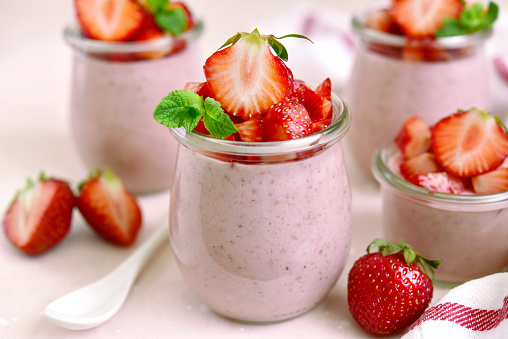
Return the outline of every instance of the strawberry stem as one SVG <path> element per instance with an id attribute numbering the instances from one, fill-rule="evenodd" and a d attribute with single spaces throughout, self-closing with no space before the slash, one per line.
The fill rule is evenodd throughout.
<path id="1" fill-rule="evenodd" d="M 423 270 L 425 274 L 434 280 L 434 269 L 438 267 L 441 263 L 442 259 L 436 260 L 430 260 L 425 258 L 413 250 L 411 245 L 406 242 L 402 240 L 398 244 L 390 242 L 384 239 L 377 238 L 370 243 L 366 250 L 369 254 L 371 247 L 378 247 L 378 251 L 382 253 L 383 256 L 393 255 L 398 253 L 402 253 L 406 261 L 407 265 L 419 265 Z M 430 276 L 427 270 L 427 268 L 431 272 Z"/>
<path id="2" fill-rule="evenodd" d="M 310 39 L 302 35 L 296 34 L 291 34 L 285 35 L 281 37 L 276 37 L 273 35 L 261 35 L 256 27 L 251 33 L 241 32 L 236 33 L 236 34 L 228 39 L 218 50 L 233 44 L 242 39 L 249 39 L 253 43 L 261 43 L 266 41 L 270 46 L 278 57 L 283 60 L 287 62 L 288 60 L 288 53 L 285 47 L 278 40 L 285 38 L 290 37 L 305 39 L 313 43 Z"/>

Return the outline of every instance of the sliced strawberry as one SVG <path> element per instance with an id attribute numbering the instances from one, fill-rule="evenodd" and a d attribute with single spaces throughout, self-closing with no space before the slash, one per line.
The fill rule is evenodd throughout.
<path id="1" fill-rule="evenodd" d="M 421 174 L 433 173 L 442 171 L 442 169 L 439 165 L 435 158 L 434 154 L 427 152 L 425 152 L 405 160 L 400 164 L 400 168 L 401 174 L 405 179 L 409 181 L 413 176 Z"/>
<path id="2" fill-rule="evenodd" d="M 499 119 L 489 114 L 487 110 L 472 109 L 468 111 L 460 111 L 439 121 L 432 129 L 431 142 L 433 151 L 439 164 L 449 173 L 458 177 L 472 177 L 495 169 L 500 166 L 508 155 L 508 134 L 505 129 L 500 126 Z"/>
<path id="3" fill-rule="evenodd" d="M 314 91 L 307 86 L 301 81 L 296 81 L 294 84 L 293 96 L 297 98 L 305 107 L 312 121 L 317 121 L 324 120 L 329 118 L 332 112 L 332 107 L 331 100 L 324 98 Z M 323 88 L 320 89 L 320 91 L 326 91 L 326 84 L 323 84 Z"/>
<path id="4" fill-rule="evenodd" d="M 191 91 L 205 98 L 210 96 L 210 94 L 208 86 L 206 82 L 188 82 L 184 87 L 184 89 Z"/>
<path id="5" fill-rule="evenodd" d="M 235 126 L 238 130 L 238 133 L 242 142 L 263 142 L 262 131 L 262 121 L 261 117 L 256 117 L 245 121 L 241 123 L 235 124 Z"/>
<path id="6" fill-rule="evenodd" d="M 71 226 L 72 212 L 74 205 L 74 196 L 72 190 L 66 182 L 55 178 L 46 178 L 42 173 L 39 181 L 35 183 L 29 179 L 25 188 L 17 193 L 13 201 L 10 205 L 6 213 L 3 223 L 4 230 L 7 238 L 12 244 L 28 255 L 37 255 L 46 251 L 60 242 L 68 233 Z"/>
<path id="7" fill-rule="evenodd" d="M 76 199 L 76 205 L 84 218 L 93 230 L 100 236 L 111 243 L 124 246 L 130 245 L 134 242 L 141 227 L 142 216 L 141 211 L 136 199 L 123 185 L 122 181 L 108 168 L 105 172 L 96 171 L 92 171 L 88 179 L 80 185 L 79 191 L 79 195 Z"/>
<path id="8" fill-rule="evenodd" d="M 272 106 L 264 118 L 262 124 L 264 141 L 280 141 L 284 140 L 295 139 L 306 136 L 313 133 L 311 120 L 307 111 L 301 102 L 296 97 L 291 97 L 280 102 Z"/>
<path id="9" fill-rule="evenodd" d="M 312 126 L 313 133 L 316 133 L 328 127 L 331 123 L 331 119 L 325 119 L 327 120 L 322 120 L 314 122 L 312 122 Z"/>
<path id="10" fill-rule="evenodd" d="M 460 179 L 453 176 L 445 172 L 438 172 L 434 173 L 431 173 L 415 175 L 411 177 L 409 181 L 414 184 L 429 190 L 443 193 L 454 194 L 459 194 L 465 191 L 466 185 L 464 179 Z"/>
<path id="11" fill-rule="evenodd" d="M 407 159 L 428 151 L 431 145 L 430 141 L 431 133 L 430 127 L 427 124 L 423 119 L 417 116 L 413 116 L 406 120 L 395 138 L 395 142 L 405 159 Z"/>
<path id="12" fill-rule="evenodd" d="M 144 21 L 148 14 L 133 0 L 74 0 L 77 18 L 87 36 L 93 39 L 107 41 L 125 41 L 134 37 L 140 30 Z"/>
<path id="13" fill-rule="evenodd" d="M 266 36 L 260 36 L 256 29 L 253 33 L 240 33 L 241 37 L 230 46 L 216 52 L 207 59 L 204 66 L 204 71 L 210 92 L 213 98 L 221 103 L 222 107 L 232 115 L 239 116 L 246 120 L 266 113 L 271 106 L 289 96 L 293 89 L 293 78 L 290 70 L 280 58 L 273 55 Z"/>
<path id="14" fill-rule="evenodd" d="M 475 194 L 491 194 L 506 191 L 508 190 L 508 168 L 503 167 L 484 174 L 479 175 L 471 178 L 472 183 Z"/>
<path id="15" fill-rule="evenodd" d="M 322 83 L 318 85 L 315 91 L 316 93 L 317 94 L 323 98 L 324 98 L 331 101 L 331 91 L 332 93 L 331 86 L 331 82 L 330 78 L 326 78 Z"/>
<path id="16" fill-rule="evenodd" d="M 418 38 L 431 37 L 442 27 L 443 18 L 453 18 L 458 19 L 464 5 L 461 0 L 394 0 L 390 12 L 392 17 L 395 22 L 402 30 L 406 36 Z"/>

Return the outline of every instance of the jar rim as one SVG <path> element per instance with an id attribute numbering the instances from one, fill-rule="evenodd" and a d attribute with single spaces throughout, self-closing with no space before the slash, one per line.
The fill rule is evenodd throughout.
<path id="1" fill-rule="evenodd" d="M 408 38 L 402 35 L 392 34 L 365 27 L 364 23 L 368 14 L 374 10 L 388 8 L 389 2 L 385 0 L 375 2 L 361 11 L 353 15 L 352 20 L 352 25 L 353 31 L 363 39 L 370 42 L 375 42 L 390 46 L 404 47 L 407 44 Z M 471 34 L 465 35 L 437 38 L 435 41 L 436 46 L 442 47 L 447 49 L 468 47 L 482 43 L 491 36 L 493 31 L 491 27 L 479 31 Z"/>
<path id="2" fill-rule="evenodd" d="M 332 123 L 326 128 L 320 131 L 301 138 L 283 141 L 265 142 L 246 142 L 218 139 L 193 131 L 189 134 L 183 127 L 177 128 L 169 128 L 171 133 L 180 144 L 184 146 L 205 154 L 209 154 L 209 152 L 219 153 L 242 157 L 262 157 L 260 161 L 252 161 L 255 162 L 270 162 L 271 159 L 277 161 L 278 157 L 295 153 L 319 149 L 324 149 L 334 144 L 342 139 L 346 134 L 351 124 L 352 117 L 350 109 L 344 101 L 336 94 L 332 92 L 332 98 L 333 114 Z M 313 155 L 318 152 L 312 152 Z"/>
<path id="3" fill-rule="evenodd" d="M 87 38 L 81 35 L 81 30 L 77 24 L 69 24 L 64 27 L 63 33 L 65 41 L 73 48 L 88 53 L 137 53 L 170 48 L 177 41 L 191 42 L 197 40 L 203 31 L 204 25 L 202 20 L 197 20 L 194 27 L 178 36 L 172 36 L 168 34 L 159 38 L 143 41 L 136 41 L 118 42 L 104 41 Z"/>
<path id="4" fill-rule="evenodd" d="M 424 204 L 440 209 L 459 211 L 488 211 L 508 207 L 508 191 L 490 194 L 479 195 L 467 194 L 469 195 L 451 194 L 431 191 L 411 183 L 407 181 L 392 171 L 389 166 L 389 161 L 400 152 L 397 147 L 393 142 L 377 149 L 372 160 L 372 171 L 375 178 L 383 188 L 388 189 L 393 192 L 402 194 L 406 197 L 409 197 L 415 201 Z"/>

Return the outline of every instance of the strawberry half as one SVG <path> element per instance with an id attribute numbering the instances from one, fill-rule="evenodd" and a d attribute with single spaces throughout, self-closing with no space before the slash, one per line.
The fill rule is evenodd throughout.
<path id="1" fill-rule="evenodd" d="M 430 139 L 431 135 L 431 131 L 430 128 L 424 120 L 416 115 L 406 120 L 395 138 L 395 142 L 405 159 L 410 158 L 428 151 L 431 145 Z"/>
<path id="2" fill-rule="evenodd" d="M 141 211 L 135 198 L 123 185 L 120 179 L 109 169 L 103 172 L 94 170 L 90 174 L 88 178 L 79 186 L 79 195 L 76 199 L 76 205 L 84 218 L 93 230 L 100 236 L 111 243 L 124 246 L 132 244 L 135 240 L 141 225 L 142 218 Z"/>
<path id="3" fill-rule="evenodd" d="M 28 255 L 37 255 L 46 251 L 60 242 L 67 234 L 71 226 L 72 212 L 74 205 L 74 196 L 72 191 L 67 182 L 58 179 L 46 178 L 42 173 L 37 183 L 28 180 L 25 188 L 17 193 L 13 201 L 7 211 L 3 223 L 4 230 L 8 240 L 15 246 Z"/>
<path id="4" fill-rule="evenodd" d="M 134 37 L 140 30 L 144 21 L 148 14 L 133 0 L 74 0 L 77 18 L 86 36 L 93 39 L 107 41 L 126 41 Z"/>
<path id="5" fill-rule="evenodd" d="M 443 18 L 451 18 L 458 19 L 464 5 L 461 0 L 394 0 L 390 11 L 392 18 L 395 22 L 402 30 L 406 36 L 415 38 L 432 37 L 442 26 Z"/>
<path id="6" fill-rule="evenodd" d="M 508 168 L 503 167 L 484 174 L 473 177 L 471 179 L 474 191 L 477 194 L 490 194 L 502 192 L 508 190 Z"/>
<path id="7" fill-rule="evenodd" d="M 433 274 L 433 269 L 439 266 L 440 261 L 429 261 L 412 250 L 411 246 L 402 241 L 398 244 L 388 242 L 382 239 L 375 239 L 367 248 L 367 253 L 355 262 L 349 273 L 347 295 L 350 312 L 359 325 L 369 333 L 378 334 L 389 334 L 403 329 L 409 326 L 418 319 L 428 306 L 433 296 L 433 284 L 427 273 L 428 267 Z M 370 253 L 371 246 L 379 246 L 379 253 Z"/>
<path id="8" fill-rule="evenodd" d="M 438 162 L 447 172 L 457 177 L 470 177 L 479 175 L 495 169 L 500 166 L 508 155 L 508 134 L 499 119 L 489 114 L 487 110 L 472 109 L 468 111 L 460 111 L 437 122 L 432 129 L 431 142 L 433 151 Z"/>
<path id="9" fill-rule="evenodd" d="M 230 114 L 241 117 L 246 120 L 266 113 L 271 106 L 289 96 L 293 89 L 293 75 L 282 59 L 272 54 L 270 47 L 270 43 L 273 36 L 260 35 L 256 28 L 252 33 L 239 33 L 228 40 L 227 44 L 232 43 L 232 45 L 213 53 L 205 62 L 204 71 L 211 95 L 214 99 L 221 103 L 222 107 Z"/>
<path id="10" fill-rule="evenodd" d="M 295 97 L 290 97 L 272 106 L 263 119 L 262 125 L 263 131 L 263 141 L 280 141 L 284 140 L 295 139 L 306 136 L 313 133 L 311 120 L 307 111 L 299 99 Z"/>

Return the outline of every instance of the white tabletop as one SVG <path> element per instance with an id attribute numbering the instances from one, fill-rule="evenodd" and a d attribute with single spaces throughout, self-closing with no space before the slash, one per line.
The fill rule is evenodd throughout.
<path id="1" fill-rule="evenodd" d="M 76 332 L 58 327 L 45 318 L 43 310 L 53 299 L 101 277 L 121 263 L 135 247 L 121 249 L 99 241 L 76 212 L 70 234 L 57 248 L 35 258 L 27 257 L 10 245 L 2 232 L 0 236 L 0 338 L 163 338 L 368 338 L 351 317 L 347 307 L 346 288 L 347 273 L 355 259 L 363 254 L 368 243 L 382 234 L 380 220 L 381 202 L 377 185 L 365 177 L 348 161 L 349 172 L 353 189 L 353 243 L 346 267 L 336 286 L 321 304 L 313 310 L 293 320 L 270 325 L 249 325 L 224 319 L 212 312 L 193 296 L 181 278 L 168 241 L 158 250 L 142 272 L 122 309 L 110 321 L 94 329 Z M 71 141 L 67 113 L 71 60 L 71 52 L 62 39 L 62 27 L 73 19 L 72 1 L 66 0 L 0 1 L 0 211 L 3 215 L 16 190 L 23 187 L 27 177 L 36 177 L 41 170 L 76 183 L 87 175 L 88 169 L 81 164 Z M 261 24 L 276 22 L 296 2 L 291 0 L 223 1 L 188 0 L 189 5 L 205 20 L 206 28 L 200 41 L 204 55 L 210 55 L 230 36 L 239 31 L 249 31 Z M 137 244 L 143 241 L 168 213 L 169 191 L 140 198 L 145 219 Z M 312 0 L 314 6 L 344 13 L 346 17 L 369 1 Z M 435 288 L 435 300 L 447 292 L 446 287 Z M 498 4 L 508 9 L 508 0 L 497 0 Z M 325 69 L 318 77 L 323 79 L 328 76 Z"/>

